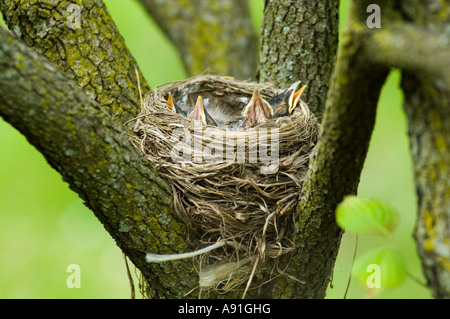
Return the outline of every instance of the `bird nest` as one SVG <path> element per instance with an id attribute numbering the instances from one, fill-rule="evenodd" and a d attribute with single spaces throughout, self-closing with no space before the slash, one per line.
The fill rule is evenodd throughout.
<path id="1" fill-rule="evenodd" d="M 246 130 L 229 130 L 227 122 L 237 119 L 257 86 L 262 97 L 266 99 L 283 91 L 265 83 L 239 82 L 230 77 L 200 76 L 181 81 L 168 83 L 155 88 L 145 99 L 136 123 L 133 143 L 159 171 L 173 187 L 174 205 L 179 216 L 189 227 L 198 239 L 193 242 L 193 249 L 220 242 L 225 244 L 220 248 L 212 251 L 202 257 L 199 282 L 201 288 L 215 288 L 224 292 L 245 282 L 249 283 L 267 268 L 268 262 L 294 249 L 291 241 L 293 214 L 300 195 L 308 167 L 309 155 L 318 137 L 318 122 L 302 100 L 292 115 L 270 119 L 265 123 Z M 170 110 L 167 104 L 169 91 L 175 101 L 193 107 L 198 96 L 202 96 L 209 113 L 216 119 L 217 127 L 202 125 Z"/>

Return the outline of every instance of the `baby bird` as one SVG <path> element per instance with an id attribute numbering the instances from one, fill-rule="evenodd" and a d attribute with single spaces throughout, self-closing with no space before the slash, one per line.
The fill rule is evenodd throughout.
<path id="1" fill-rule="evenodd" d="M 193 110 L 192 111 L 189 115 L 190 120 L 199 121 L 203 124 L 206 125 L 218 126 L 214 120 L 205 109 L 201 96 L 198 96 L 198 98 Z"/>
<path id="2" fill-rule="evenodd" d="M 291 115 L 300 100 L 300 97 L 304 91 L 307 85 L 302 86 L 299 90 L 295 91 L 299 85 L 301 81 L 297 81 L 287 89 L 283 92 L 269 99 L 268 102 L 271 106 L 273 110 L 274 117 L 279 117 L 284 116 Z"/>
<path id="3" fill-rule="evenodd" d="M 169 108 L 172 112 L 176 113 L 175 103 L 174 102 L 173 98 L 170 92 L 169 91 L 167 99 L 167 103 L 169 107 Z"/>
<path id="4" fill-rule="evenodd" d="M 250 101 L 242 111 L 242 118 L 236 121 L 229 123 L 229 127 L 233 129 L 250 128 L 266 122 L 270 118 L 273 116 L 273 110 L 269 103 L 261 96 L 257 87 L 255 87 L 252 97 Z"/>
<path id="5" fill-rule="evenodd" d="M 180 108 L 180 107 L 176 105 L 175 101 L 172 96 L 170 92 L 169 91 L 167 99 L 167 103 L 169 107 L 170 110 L 175 113 L 178 113 L 186 117 L 187 115 L 185 111 Z"/>

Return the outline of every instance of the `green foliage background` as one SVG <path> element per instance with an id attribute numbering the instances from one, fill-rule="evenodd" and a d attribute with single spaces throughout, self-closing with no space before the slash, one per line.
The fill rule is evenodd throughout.
<path id="1" fill-rule="evenodd" d="M 29 145 L 25 138 L 7 123 L 0 118 L 0 298 L 130 298 L 130 289 L 122 253 L 103 227 L 62 180 L 58 173 L 49 167 L 42 155 Z M 396 240 L 400 247 L 409 271 L 423 280 L 420 263 L 412 236 L 415 222 L 416 207 L 411 160 L 409 156 L 406 119 L 402 109 L 402 94 L 398 87 L 401 75 L 399 71 L 393 70 L 382 92 L 375 129 L 359 187 L 359 196 L 378 198 L 388 202 L 398 209 L 402 217 Z M 105 0 L 106 4 L 123 36 L 151 86 L 170 81 L 182 79 L 186 76 L 176 51 L 136 1 Z M 355 243 L 355 235 L 345 233 L 337 260 L 332 284 L 326 298 L 342 298 L 348 281 Z M 430 298 L 429 290 L 408 279 L 402 287 L 379 292 L 376 298 Z M 71 264 L 78 264 L 81 268 L 81 288 L 69 289 L 66 284 L 68 274 L 65 269 Z M 359 235 L 358 254 L 383 244 L 382 239 Z M 263 0 L 250 0 L 253 21 L 258 34 L 262 15 Z M 347 298 L 362 298 L 366 295 L 365 289 L 352 281 Z M 341 5 L 341 31 L 344 24 L 349 0 L 342 0 Z"/>

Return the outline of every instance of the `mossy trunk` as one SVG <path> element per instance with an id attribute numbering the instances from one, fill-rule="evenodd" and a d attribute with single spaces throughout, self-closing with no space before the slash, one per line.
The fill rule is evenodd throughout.
<path id="1" fill-rule="evenodd" d="M 434 296 L 438 298 L 450 298 L 450 244 L 449 240 L 450 226 L 450 87 L 440 87 L 438 81 L 432 78 L 424 77 L 418 77 L 412 74 L 403 73 L 402 85 L 406 96 L 404 106 L 408 119 L 411 154 L 413 159 L 417 198 L 418 198 L 418 216 L 415 233 L 418 251 L 422 261 L 424 273 Z"/>
<path id="2" fill-rule="evenodd" d="M 450 298 L 450 150 L 450 90 L 449 73 L 450 46 L 448 42 L 450 35 L 450 3 L 443 1 L 428 1 L 424 2 L 414 1 L 417 9 L 412 12 L 410 7 L 403 4 L 398 4 L 405 19 L 424 25 L 425 30 L 439 30 L 439 36 L 443 38 L 442 44 L 448 48 L 444 59 L 428 56 L 437 62 L 437 68 L 447 71 L 444 77 L 434 76 L 429 76 L 423 73 L 403 72 L 402 86 L 406 96 L 404 106 L 408 119 L 409 135 L 415 175 L 416 189 L 418 201 L 418 215 L 415 236 L 425 275 L 429 286 L 436 298 Z"/>

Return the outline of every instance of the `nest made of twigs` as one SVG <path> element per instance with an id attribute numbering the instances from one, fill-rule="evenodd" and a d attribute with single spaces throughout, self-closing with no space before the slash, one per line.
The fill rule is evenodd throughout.
<path id="1" fill-rule="evenodd" d="M 288 235 L 294 209 L 298 201 L 308 166 L 310 152 L 316 141 L 318 133 L 318 122 L 302 100 L 292 115 L 271 120 L 254 128 L 241 131 L 232 131 L 226 128 L 226 122 L 239 118 L 241 110 L 248 102 L 256 85 L 265 99 L 283 91 L 268 84 L 237 81 L 230 77 L 200 76 L 181 81 L 169 83 L 156 88 L 146 97 L 135 127 L 135 134 L 132 139 L 134 144 L 171 184 L 173 188 L 175 209 L 183 221 L 202 239 L 194 244 L 194 248 L 221 241 L 228 242 L 227 248 L 211 252 L 206 266 L 202 265 L 201 287 L 213 287 L 225 290 L 244 282 L 255 273 L 255 269 L 263 267 L 266 257 L 276 258 L 293 248 Z M 173 113 L 167 106 L 167 98 L 169 91 L 181 107 L 192 108 L 198 96 L 202 96 L 211 115 L 217 119 L 218 127 L 201 125 L 179 114 Z"/>

